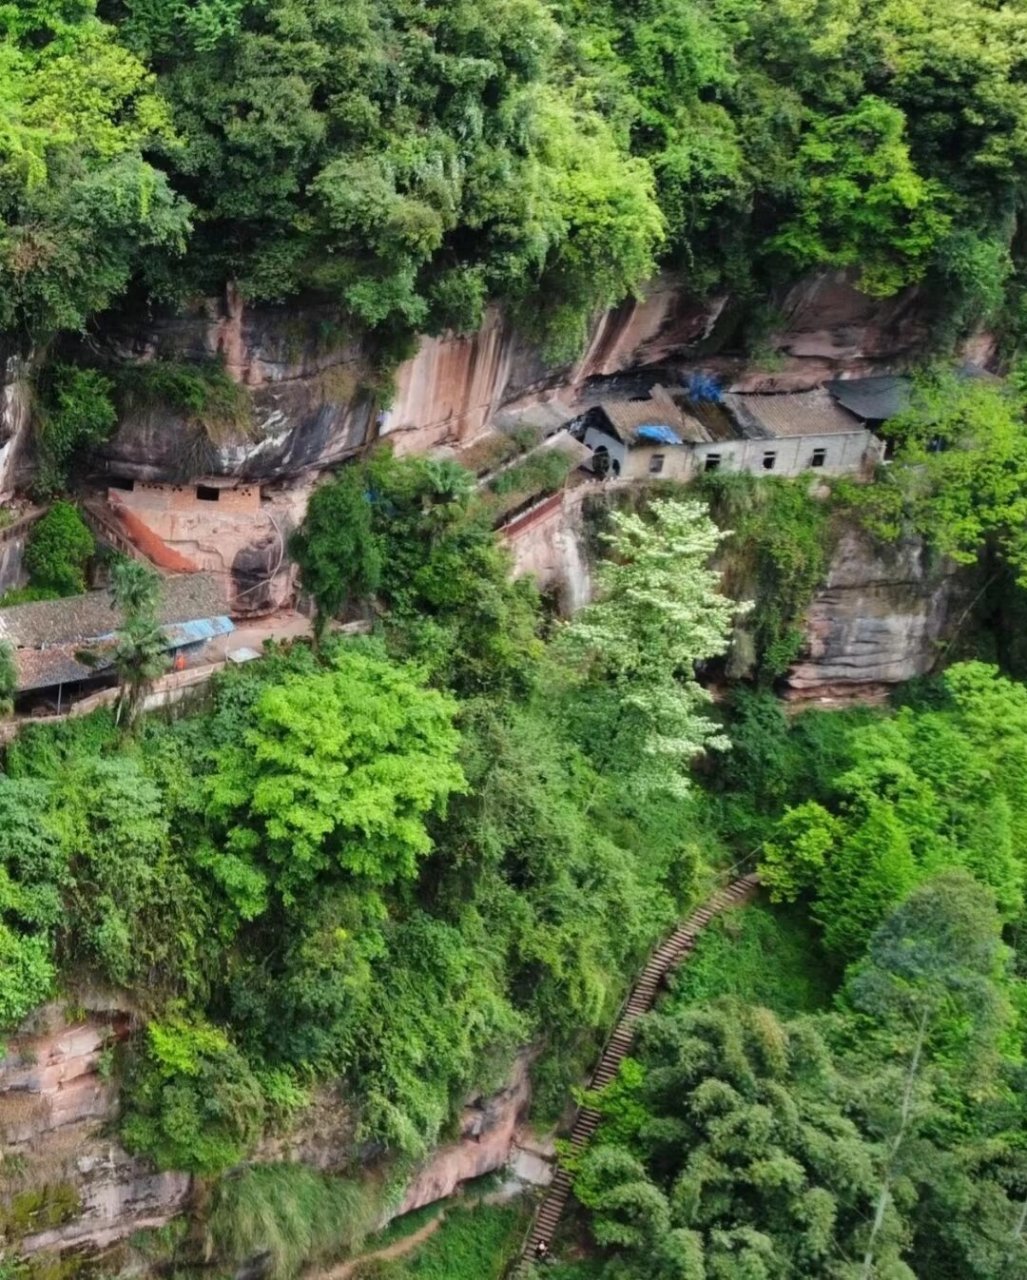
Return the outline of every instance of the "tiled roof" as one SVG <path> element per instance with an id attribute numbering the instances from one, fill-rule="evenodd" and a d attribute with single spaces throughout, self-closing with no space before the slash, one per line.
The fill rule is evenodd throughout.
<path id="1" fill-rule="evenodd" d="M 103 674 L 112 664 L 107 652 L 113 650 L 115 641 L 111 639 L 88 645 L 81 643 L 58 644 L 42 648 L 23 648 L 15 650 L 14 659 L 18 675 L 17 692 L 22 693 L 36 689 L 88 680 Z M 227 615 L 209 618 L 188 620 L 182 623 L 168 624 L 162 628 L 166 648 L 173 651 L 229 634 L 235 629 Z M 80 662 L 77 656 L 84 648 L 96 655 L 96 661 L 91 665 Z"/>
<path id="2" fill-rule="evenodd" d="M 27 603 L 0 610 L 0 639 L 5 640 L 15 649 L 39 649 L 63 645 L 78 645 L 112 634 L 120 627 L 121 619 L 107 591 L 94 591 L 82 595 L 55 600 Z M 163 578 L 158 618 L 162 626 L 222 615 L 227 611 L 226 591 L 220 579 L 212 574 L 197 573 Z"/>
<path id="3" fill-rule="evenodd" d="M 653 386 L 649 398 L 642 400 L 601 401 L 598 407 L 606 417 L 622 443 L 631 444 L 636 442 L 638 428 L 648 425 L 669 427 L 685 442 L 695 443 L 709 441 L 711 437 L 701 422 L 680 407 L 662 386 Z"/>
<path id="4" fill-rule="evenodd" d="M 838 405 L 825 388 L 804 392 L 767 395 L 733 393 L 724 396 L 724 404 L 733 415 L 748 438 L 772 438 L 854 433 L 863 429 L 862 424 Z"/>

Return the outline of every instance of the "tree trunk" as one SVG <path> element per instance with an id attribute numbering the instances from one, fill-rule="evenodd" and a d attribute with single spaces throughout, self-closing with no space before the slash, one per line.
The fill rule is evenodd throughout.
<path id="1" fill-rule="evenodd" d="M 905 1137 L 911 1117 L 914 1089 L 920 1066 L 928 1022 L 928 1012 L 926 1008 L 921 1017 L 913 1053 L 907 1073 L 901 1102 L 899 1127 L 889 1147 L 881 1189 L 876 1203 L 873 1221 L 861 1269 L 860 1280 L 873 1280 L 874 1254 L 876 1242 L 881 1230 L 889 1201 L 895 1163 Z"/>

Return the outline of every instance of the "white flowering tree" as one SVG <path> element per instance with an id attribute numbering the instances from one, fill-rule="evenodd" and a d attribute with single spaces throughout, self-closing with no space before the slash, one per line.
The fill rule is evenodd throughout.
<path id="1" fill-rule="evenodd" d="M 696 664 L 726 652 L 733 618 L 743 608 L 720 593 L 720 574 L 709 564 L 724 534 L 716 528 L 703 503 L 670 499 L 653 501 L 645 514 L 613 513 L 611 531 L 605 537 L 610 556 L 598 567 L 596 600 L 565 626 L 558 648 L 582 678 L 584 695 L 612 696 L 614 709 L 603 730 L 604 742 L 592 744 L 594 755 L 608 766 L 630 767 L 642 791 L 665 790 L 680 793 L 687 789 L 687 765 L 702 751 L 729 745 L 705 711 L 711 697 L 696 680 Z"/>

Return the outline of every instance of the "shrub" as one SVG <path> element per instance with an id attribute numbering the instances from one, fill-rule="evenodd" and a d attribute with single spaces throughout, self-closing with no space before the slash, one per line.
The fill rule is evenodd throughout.
<path id="1" fill-rule="evenodd" d="M 74 504 L 61 501 L 54 504 L 32 529 L 25 552 L 25 563 L 34 585 L 65 596 L 80 593 L 86 589 L 85 568 L 95 549 L 95 540 Z"/>
<path id="2" fill-rule="evenodd" d="M 39 463 L 35 489 L 41 496 L 48 496 L 63 489 L 67 482 L 68 466 L 77 450 L 106 440 L 116 423 L 117 415 L 112 397 L 113 381 L 98 371 L 59 363 L 46 370 L 41 381 L 38 415 L 38 440 Z"/>
<path id="3" fill-rule="evenodd" d="M 5 641 L 0 641 L 0 716 L 9 715 L 13 708 L 13 700 L 17 685 L 17 672 L 14 661 L 13 652 L 9 643 Z"/>
<path id="4" fill-rule="evenodd" d="M 201 363 L 185 363 L 157 360 L 124 369 L 118 375 L 118 392 L 120 403 L 124 411 L 166 409 L 181 416 L 189 425 L 201 427 L 212 440 L 247 432 L 251 425 L 251 406 L 246 391 L 229 376 L 220 362 L 213 360 Z"/>
<path id="5" fill-rule="evenodd" d="M 304 1267 L 354 1253 L 361 1247 L 378 1207 L 370 1185 L 324 1175 L 302 1164 L 277 1164 L 251 1167 L 223 1180 L 216 1189 L 206 1230 L 208 1249 L 220 1262 L 234 1267 L 261 1253 L 268 1255 L 266 1274 L 273 1280 L 288 1280 Z"/>
<path id="6" fill-rule="evenodd" d="M 244 1058 L 222 1031 L 202 1021 L 173 1016 L 149 1023 L 128 1078 L 127 1112 L 122 1127 L 122 1137 L 128 1150 L 150 1156 L 160 1167 L 210 1175 L 224 1170 L 241 1160 L 261 1132 L 265 1105 L 258 1083 Z"/>

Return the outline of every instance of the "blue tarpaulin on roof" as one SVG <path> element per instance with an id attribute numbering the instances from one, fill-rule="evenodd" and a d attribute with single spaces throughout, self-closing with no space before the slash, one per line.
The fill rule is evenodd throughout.
<path id="1" fill-rule="evenodd" d="M 193 620 L 187 622 L 169 625 L 162 628 L 166 646 L 174 649 L 204 642 L 220 636 L 230 634 L 234 629 L 233 623 L 225 615 L 211 618 Z"/>
<path id="2" fill-rule="evenodd" d="M 651 424 L 638 427 L 636 433 L 637 439 L 649 442 L 670 445 L 679 445 L 683 443 L 681 439 L 669 426 Z"/>

